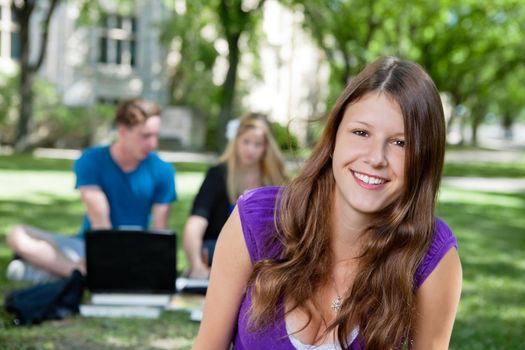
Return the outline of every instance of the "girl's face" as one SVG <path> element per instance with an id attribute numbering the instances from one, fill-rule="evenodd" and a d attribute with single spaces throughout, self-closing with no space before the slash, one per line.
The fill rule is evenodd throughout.
<path id="1" fill-rule="evenodd" d="M 336 201 L 352 214 L 369 215 L 380 211 L 399 198 L 404 186 L 405 141 L 403 116 L 399 105 L 385 94 L 369 93 L 356 102 L 347 106 L 337 132 L 333 155 L 332 168 L 336 184 L 335 193 Z"/>
<path id="2" fill-rule="evenodd" d="M 266 149 L 265 133 L 262 129 L 258 128 L 251 128 L 239 136 L 236 142 L 236 154 L 241 165 L 246 166 L 250 166 L 258 164 L 263 159 Z"/>

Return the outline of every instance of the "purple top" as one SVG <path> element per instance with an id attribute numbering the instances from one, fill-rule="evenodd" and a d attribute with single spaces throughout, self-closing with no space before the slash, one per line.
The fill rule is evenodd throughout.
<path id="1" fill-rule="evenodd" d="M 281 188 L 277 187 L 265 187 L 250 191 L 239 198 L 237 204 L 244 236 L 252 263 L 268 258 L 277 256 L 282 248 L 278 243 L 270 247 L 265 246 L 267 239 L 275 232 L 274 225 L 274 218 L 275 204 Z M 284 316 L 284 308 L 280 307 L 275 322 L 267 328 L 256 333 L 252 333 L 248 328 L 248 313 L 251 303 L 251 294 L 249 288 L 243 299 L 238 316 L 237 327 L 234 339 L 233 350 L 265 350 L 269 349 L 276 350 L 295 350 L 288 336 Z M 417 271 L 415 277 L 415 288 L 419 287 L 431 273 L 451 247 L 457 247 L 456 239 L 446 224 L 438 218 L 436 224 L 436 231 L 431 245 Z M 349 350 L 363 349 L 357 337 L 350 345 Z"/>

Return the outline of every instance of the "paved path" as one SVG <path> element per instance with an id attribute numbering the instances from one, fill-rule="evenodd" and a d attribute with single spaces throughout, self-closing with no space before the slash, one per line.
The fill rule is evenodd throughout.
<path id="1" fill-rule="evenodd" d="M 525 162 L 525 145 L 521 144 L 511 144 L 502 142 L 496 143 L 495 142 L 484 145 L 487 149 L 479 150 L 460 150 L 448 151 L 445 157 L 445 161 L 451 163 L 467 163 L 471 162 L 482 163 L 516 163 Z M 525 193 L 525 179 L 521 178 L 492 178 L 470 177 L 444 177 L 442 183 L 449 186 L 469 190 L 489 191 L 507 193 Z"/>
<path id="2" fill-rule="evenodd" d="M 467 190 L 475 190 L 492 192 L 513 193 L 525 193 L 525 179 L 507 178 L 492 178 L 470 177 L 444 177 L 442 181 L 443 185 L 454 187 Z"/>
<path id="3" fill-rule="evenodd" d="M 484 163 L 516 163 L 525 161 L 525 150 L 521 150 L 461 150 L 447 151 L 445 154 L 445 161 L 455 163 L 473 162 Z"/>

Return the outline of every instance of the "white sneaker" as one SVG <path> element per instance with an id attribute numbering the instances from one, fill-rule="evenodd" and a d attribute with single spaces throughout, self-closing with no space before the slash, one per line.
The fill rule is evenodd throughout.
<path id="1" fill-rule="evenodd" d="M 18 259 L 15 259 L 10 262 L 7 267 L 6 274 L 6 279 L 11 280 L 23 280 L 24 273 L 26 268 L 25 263 Z"/>
<path id="2" fill-rule="evenodd" d="M 29 281 L 35 284 L 50 282 L 56 280 L 57 276 L 54 275 L 31 264 L 19 259 L 14 259 L 8 264 L 6 272 L 6 278 L 9 280 L 25 281 Z"/>

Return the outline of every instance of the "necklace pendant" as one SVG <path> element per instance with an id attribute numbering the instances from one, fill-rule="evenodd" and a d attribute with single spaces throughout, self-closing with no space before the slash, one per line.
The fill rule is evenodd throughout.
<path id="1" fill-rule="evenodd" d="M 342 304 L 342 299 L 339 295 L 338 297 L 332 300 L 331 304 L 331 308 L 334 312 L 338 312 L 341 310 Z"/>

